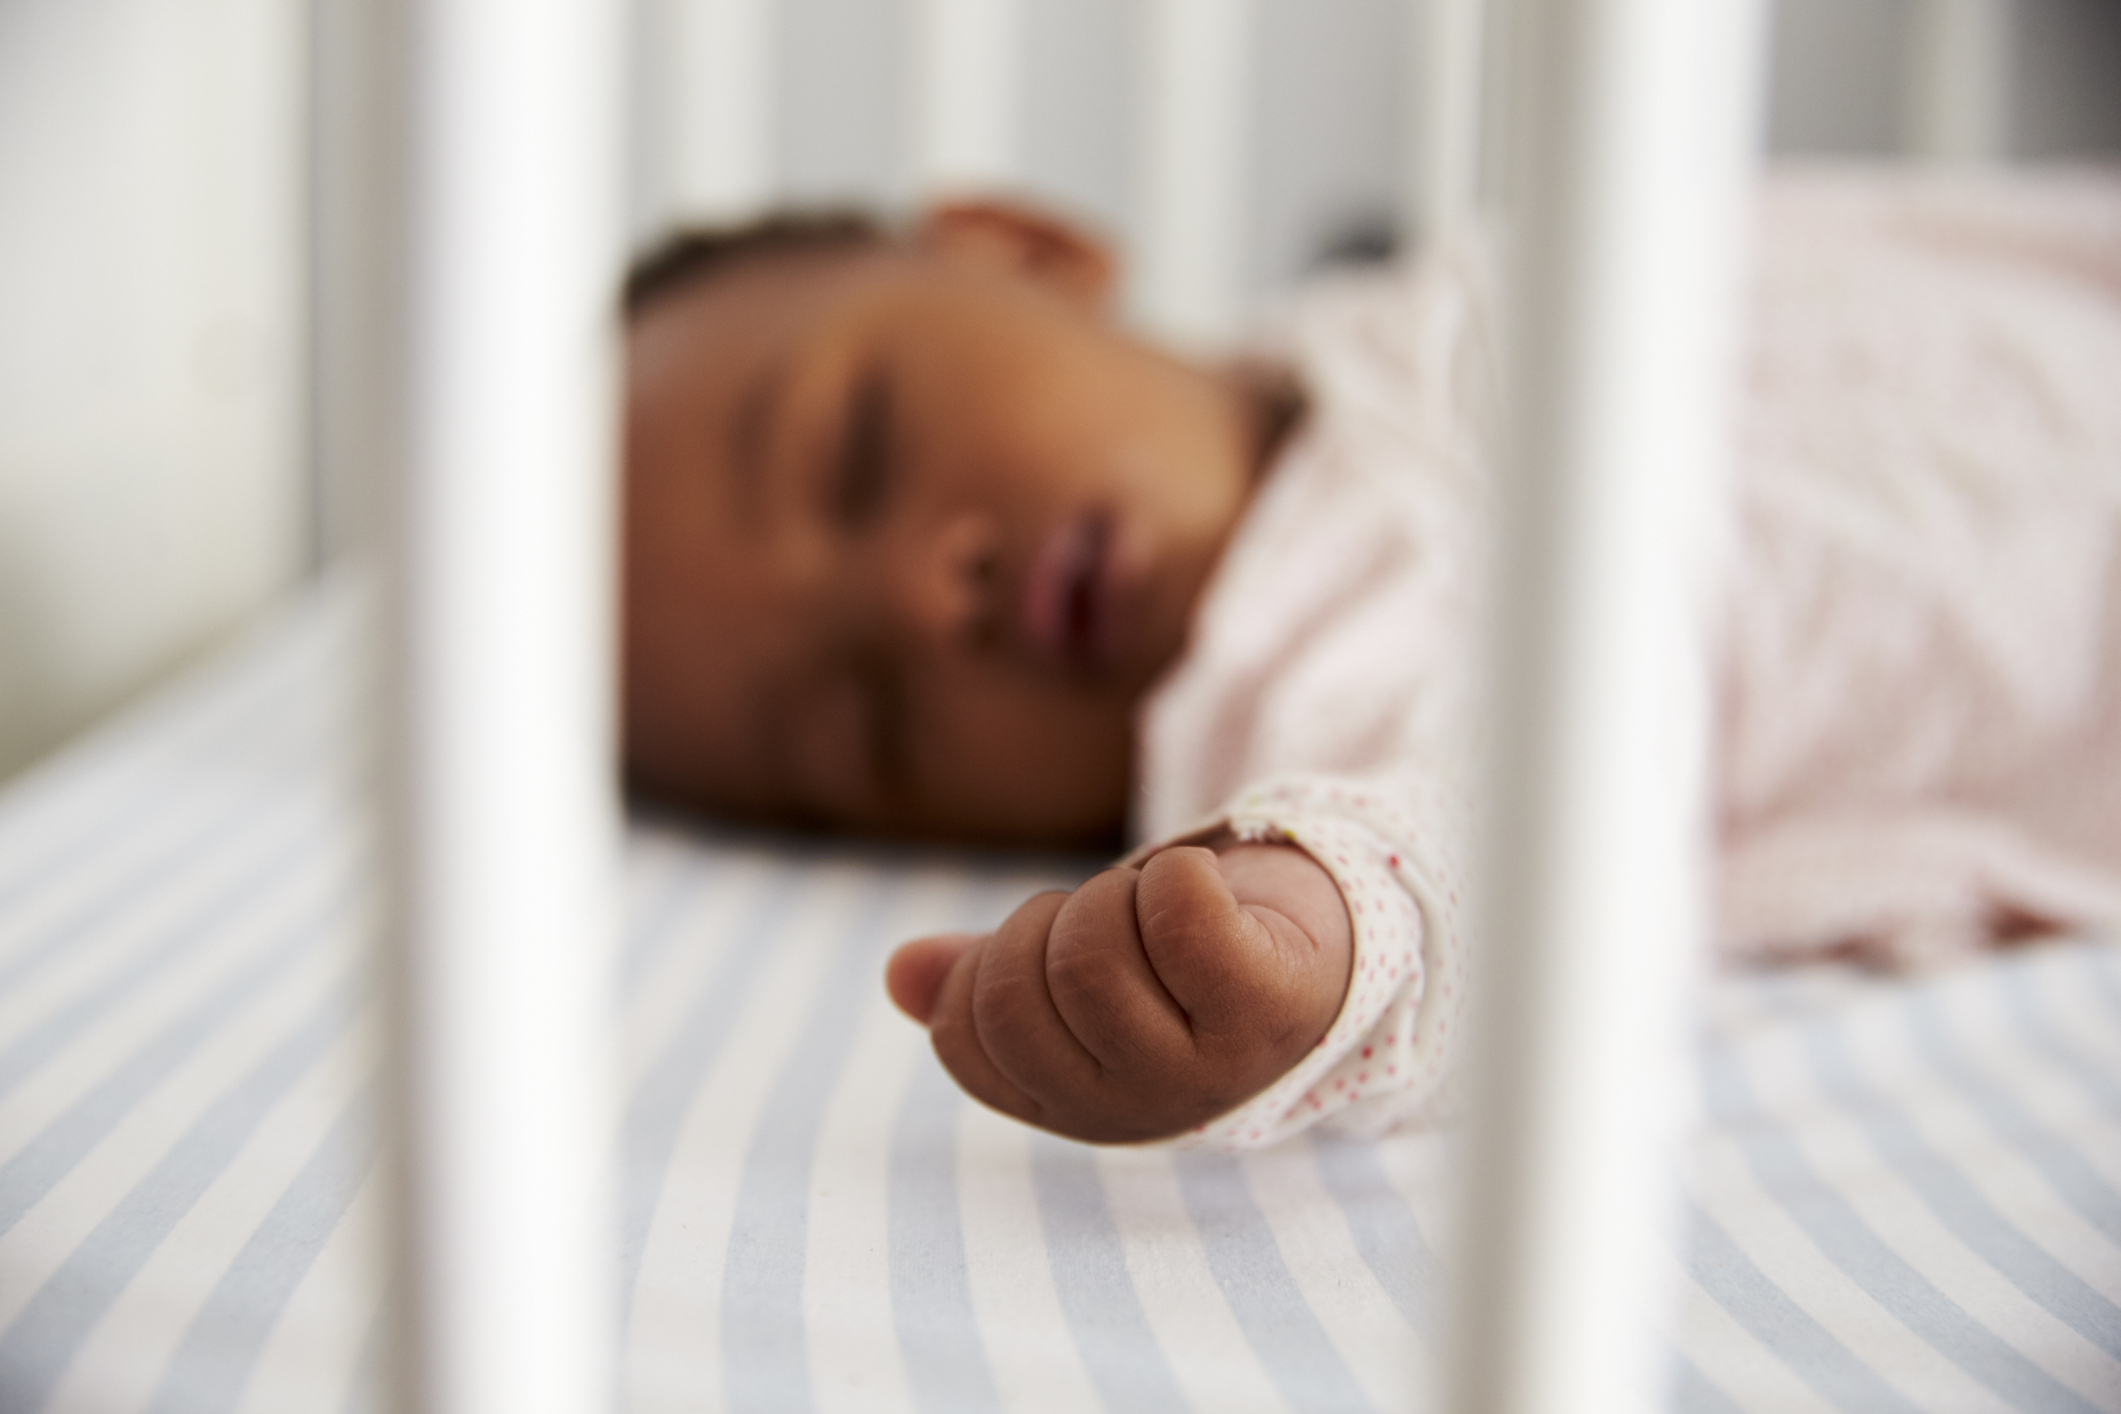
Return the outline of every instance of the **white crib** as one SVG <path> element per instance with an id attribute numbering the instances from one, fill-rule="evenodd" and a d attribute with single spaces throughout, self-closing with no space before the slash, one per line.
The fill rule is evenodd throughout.
<path id="1" fill-rule="evenodd" d="M 1680 1142 L 1703 692 L 1683 647 L 1705 492 L 1681 471 L 1709 463 L 1755 102 L 1759 5 L 1429 0 L 1411 9 L 1408 222 L 1453 223 L 1495 207 L 1512 230 L 1516 446 L 1503 701 L 1538 704 L 1503 721 L 1487 908 L 1484 1035 L 1538 1038 L 1485 1051 L 1461 1220 L 1439 1135 L 1373 1147 L 1322 1140 L 1247 1160 L 1088 1151 L 1019 1130 L 965 1104 L 882 1006 L 874 965 L 898 932 L 982 919 L 1067 869 L 781 845 L 619 820 L 609 770 L 611 317 L 629 123 L 658 128 L 652 163 L 669 211 L 718 218 L 770 204 L 770 0 L 660 0 L 648 8 L 631 116 L 619 6 L 412 0 L 400 7 L 319 7 L 326 458 L 388 468 L 381 652 L 382 1082 L 350 1029 L 364 751 L 361 587 L 341 582 L 222 669 L 0 800 L 0 1135 L 0 1325 L 0 1403 L 28 1409 L 310 1410 L 361 1398 L 443 1414 L 633 1408 L 1373 1408 L 1427 1395 L 1466 1409 L 2010 1407 L 2121 1408 L 2121 1260 L 2087 1267 L 2080 1242 L 2121 1243 L 2121 1104 L 2110 1080 L 2121 973 L 2090 945 L 2018 960 L 1986 977 L 1900 988 L 1837 976 L 1717 985 L 1708 1010 L 1709 1137 Z M 1248 8 L 1238 0 L 1140 0 L 1138 318 L 1165 337 L 1208 345 L 1236 327 Z M 923 190 L 1015 182 L 1016 8 L 1009 0 L 919 0 L 904 36 L 919 83 L 910 162 Z M 1924 103 L 1940 154 L 1991 149 L 1997 100 L 1976 0 L 1935 0 Z M 188 1047 L 218 1061 L 163 1113 L 132 1105 Z M 1875 1204 L 1879 1188 L 1917 1195 L 1938 1216 L 1912 1238 Z M 225 944 L 188 921 L 225 882 L 237 888 Z M 358 1247 L 381 1225 L 397 1285 L 379 1297 Z M 210 1029 L 221 961 L 250 1031 Z M 380 1169 L 362 1137 L 377 1105 L 395 1135 Z M 285 1042 L 259 1042 L 299 1001 L 320 1010 Z M 166 865 L 199 830 L 216 839 L 184 872 Z M 1950 1094 L 1893 1089 L 1919 1070 Z M 613 999 L 639 1054 L 619 1058 Z M 1677 1188 L 1682 1146 L 1704 1176 Z"/>
<path id="2" fill-rule="evenodd" d="M 395 1007 L 407 1160 L 408 1397 L 437 1410 L 579 1409 L 608 1381 L 594 1161 L 603 1131 L 593 956 L 612 826 L 596 781 L 608 750 L 600 684 L 607 517 L 598 507 L 605 395 L 593 310 L 611 259 L 615 23 L 588 5 L 509 16 L 503 9 L 442 1 L 412 8 L 399 222 L 404 244 L 394 652 Z M 1633 1408 L 1652 1397 L 1652 1249 L 1670 1155 L 1661 1098 L 1678 1049 L 1682 962 L 1698 911 L 1690 884 L 1706 690 L 1687 670 L 1690 528 L 1707 522 L 1693 469 L 1710 463 L 1739 194 L 1749 154 L 1761 16 L 1749 0 L 1696 7 L 1607 0 L 1508 6 L 1497 32 L 1508 45 L 1507 149 L 1516 224 L 1515 470 L 1501 703 L 1538 705 L 1505 715 L 1497 759 L 1526 765 L 1497 781 L 1483 1035 L 1539 1040 L 1485 1049 L 1456 1403 L 1483 1409 Z M 1234 323 L 1248 8 L 1231 0 L 1148 0 L 1137 17 L 1150 98 L 1140 139 L 1140 314 L 1166 338 L 1210 342 Z M 759 205 L 773 190 L 764 151 L 769 6 L 759 0 L 658 5 L 677 73 L 672 168 L 685 203 L 710 212 Z M 1012 181 L 1017 33 L 1009 0 L 925 0 L 915 8 L 914 173 L 925 188 Z M 1429 222 L 1470 211 L 1477 149 L 1481 5 L 1440 0 L 1424 8 L 1420 194 Z M 1974 5 L 1941 7 L 1934 68 L 1967 81 Z M 543 959 L 505 996 L 486 990 L 508 953 Z M 1981 135 L 1940 102 L 1937 132 L 1977 143 Z M 504 1206 L 492 1194 L 527 1173 L 548 1185 Z M 513 506 L 505 534 L 478 517 L 502 502 Z"/>

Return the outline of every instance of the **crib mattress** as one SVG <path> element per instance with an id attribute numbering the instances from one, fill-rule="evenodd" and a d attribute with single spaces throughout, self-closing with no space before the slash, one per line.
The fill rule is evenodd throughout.
<path id="1" fill-rule="evenodd" d="M 628 828 L 620 997 L 626 1060 L 619 1249 L 627 1405 L 631 1410 L 1329 1411 L 1433 1407 L 1445 1316 L 1452 1136 L 1411 1132 L 1371 1143 L 1317 1137 L 1246 1157 L 1089 1149 L 1014 1126 L 960 1097 L 879 985 L 889 947 L 923 930 L 991 925 L 1031 888 L 1067 883 L 1083 865 L 798 845 L 639 819 Z M 346 584 L 316 592 L 216 663 L 0 795 L 0 1410 L 130 1414 L 343 1414 L 378 1407 L 376 1046 L 361 947 L 370 912 L 354 655 L 358 593 Z M 1684 1226 L 1670 1245 L 1672 1407 L 1687 1411 L 2121 1410 L 2121 963 L 2100 939 L 2031 948 L 1967 971 L 1903 982 L 1821 969 L 1718 980 L 1699 1044 L 1705 1121 L 1692 1141 Z"/>

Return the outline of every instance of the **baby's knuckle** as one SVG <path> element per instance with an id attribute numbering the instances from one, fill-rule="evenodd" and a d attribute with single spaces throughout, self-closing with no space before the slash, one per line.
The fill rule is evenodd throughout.
<path id="1" fill-rule="evenodd" d="M 993 1037 L 1003 1044 L 1021 1030 L 1021 1023 L 1030 1010 L 1024 984 L 1015 978 L 1005 976 L 977 989 L 972 1001 L 969 1029 L 983 1051 L 989 1049 L 984 1038 Z"/>
<path id="2" fill-rule="evenodd" d="M 1047 988 L 1057 999 L 1063 996 L 1097 1002 L 1108 1001 L 1128 992 L 1130 980 L 1122 959 L 1113 949 L 1078 936 L 1057 940 L 1046 954 L 1045 967 Z"/>
<path id="3" fill-rule="evenodd" d="M 1055 915 L 1070 897 L 1065 891 L 1051 890 L 1036 894 L 1018 906 L 1004 922 L 998 934 L 1013 939 L 1025 937 L 1044 937 Z"/>
<path id="4" fill-rule="evenodd" d="M 1206 911 L 1193 900 L 1175 900 L 1158 904 L 1145 911 L 1141 924 L 1144 941 L 1164 952 L 1205 953 L 1222 954 L 1241 936 L 1226 916 Z"/>

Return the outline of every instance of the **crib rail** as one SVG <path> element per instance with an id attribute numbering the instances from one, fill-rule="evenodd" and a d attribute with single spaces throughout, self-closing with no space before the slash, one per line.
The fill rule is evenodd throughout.
<path id="1" fill-rule="evenodd" d="M 1472 1411 L 1640 1410 L 1664 1403 L 1658 1281 L 1688 1058 L 1683 1039 L 1688 961 L 1704 928 L 1699 893 L 1707 698 L 1700 643 L 1743 183 L 1750 168 L 1760 17 L 1752 0 L 1673 6 L 1654 0 L 1572 0 L 1517 7 L 1512 60 L 1508 387 L 1494 754 L 1483 897 L 1466 1239 L 1460 1262 L 1454 1408 Z"/>
<path id="2" fill-rule="evenodd" d="M 1409 232 L 1432 233 L 1458 225 L 1474 214 L 1480 194 L 1481 116 L 1488 10 L 1486 0 L 1417 0 L 1409 33 L 1412 48 L 1408 62 L 1410 100 L 1405 105 L 1407 128 L 1404 147 L 1411 163 L 1402 185 L 1401 226 Z"/>
<path id="3" fill-rule="evenodd" d="M 383 620 L 385 782 L 382 841 L 391 901 L 386 930 L 387 1053 L 396 1119 L 396 1408 L 472 1414 L 582 1411 L 608 1403 L 613 1387 L 609 1165 L 616 1125 L 608 1050 L 616 845 L 610 718 L 612 285 L 619 252 L 618 11 L 596 0 L 423 0 L 388 15 L 375 56 L 381 135 L 382 367 L 392 371 L 382 526 L 391 590 Z"/>
<path id="4" fill-rule="evenodd" d="M 923 190 L 945 191 L 957 188 L 1006 191 L 1021 182 L 1016 96 L 1021 87 L 1022 41 L 1020 0 L 920 0 L 912 24 L 915 122 L 912 137 L 913 177 Z"/>
<path id="5" fill-rule="evenodd" d="M 639 77 L 634 144 L 637 196 L 645 208 L 634 212 L 636 227 L 664 221 L 730 221 L 760 209 L 771 199 L 775 184 L 773 103 L 776 47 L 773 0 L 643 0 L 632 66 Z"/>
<path id="6" fill-rule="evenodd" d="M 1905 135 L 1914 154 L 1937 162 L 1976 163 L 2002 157 L 2007 142 L 2012 0 L 1921 0 L 1912 13 L 1912 41 L 1907 48 Z"/>

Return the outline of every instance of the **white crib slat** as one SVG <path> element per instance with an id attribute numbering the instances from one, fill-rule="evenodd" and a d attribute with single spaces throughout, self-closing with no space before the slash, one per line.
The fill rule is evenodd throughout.
<path id="1" fill-rule="evenodd" d="M 1487 5 L 1484 0 L 1414 0 L 1406 148 L 1411 166 L 1405 186 L 1409 200 L 1401 222 L 1408 232 L 1434 232 L 1457 225 L 1472 213 L 1477 198 L 1480 143 L 1482 44 Z"/>
<path id="2" fill-rule="evenodd" d="M 913 162 L 915 182 L 922 190 L 1006 187 L 1020 176 L 1019 123 L 1022 59 L 1022 0 L 916 0 Z"/>
<path id="3" fill-rule="evenodd" d="M 1752 124 L 1760 18 L 1753 0 L 1555 0 L 1527 5 L 1511 81 L 1520 150 L 1513 165 L 1508 506 L 1493 803 L 1483 918 L 1475 1115 L 1454 1408 L 1469 1411 L 1620 1411 L 1661 1407 L 1665 1375 L 1653 1325 L 1671 1185 L 1672 1127 L 1687 1087 L 1682 981 L 1701 931 L 1696 865 L 1707 844 L 1700 792 L 1707 712 L 1701 652 L 1703 551 L 1716 476 L 1727 318 L 1734 301 L 1736 230 Z"/>
<path id="4" fill-rule="evenodd" d="M 1941 162 L 1983 162 L 2003 157 L 2008 141 L 2008 97 L 2011 44 L 2011 0 L 1920 0 L 1912 14 L 1913 29 L 1908 53 L 1906 133 L 1909 146 L 1916 155 Z"/>
<path id="5" fill-rule="evenodd" d="M 616 830 L 610 731 L 613 276 L 619 256 L 619 8 L 596 0 L 410 0 L 396 54 L 405 134 L 394 234 L 404 280 L 394 353 L 400 419 L 385 500 L 390 589 L 386 623 L 387 740 L 384 850 L 392 887 L 386 954 L 398 1159 L 398 1408 L 459 1414 L 534 1414 L 604 1407 L 613 1389 L 608 1178 L 613 1109 L 607 1052 Z"/>
<path id="6" fill-rule="evenodd" d="M 308 62 L 311 175 L 307 194 L 310 324 L 309 408 L 318 550 L 327 563 L 368 542 L 374 528 L 373 471 L 388 455 L 389 357 L 385 320 L 390 297 L 389 252 L 372 215 L 388 200 L 392 154 L 383 138 L 395 105 L 383 75 L 390 38 L 383 14 L 374 6 L 312 0 Z"/>
<path id="7" fill-rule="evenodd" d="M 1233 333 L 1241 313 L 1243 233 L 1248 228 L 1246 162 L 1253 18 L 1250 0 L 1141 0 L 1142 85 L 1135 247 L 1138 259 L 1133 311 L 1150 329 L 1182 345 L 1208 345 Z"/>
<path id="8" fill-rule="evenodd" d="M 653 142 L 658 225 L 670 221 L 728 221 L 754 214 L 770 201 L 774 186 L 775 31 L 772 0 L 654 0 L 649 30 L 654 42 L 639 58 L 645 80 L 656 95 Z"/>

